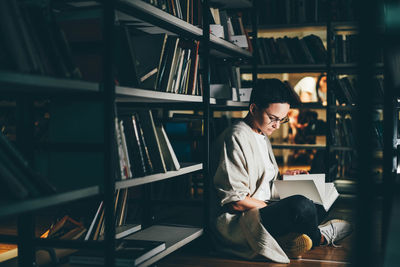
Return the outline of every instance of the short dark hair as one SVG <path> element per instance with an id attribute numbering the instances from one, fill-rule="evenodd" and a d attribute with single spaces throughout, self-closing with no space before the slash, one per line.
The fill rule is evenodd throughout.
<path id="1" fill-rule="evenodd" d="M 249 104 L 255 103 L 258 107 L 263 108 L 268 108 L 270 104 L 275 103 L 287 103 L 291 105 L 296 103 L 293 93 L 290 87 L 278 79 L 258 79 L 256 86 L 252 91 Z"/>

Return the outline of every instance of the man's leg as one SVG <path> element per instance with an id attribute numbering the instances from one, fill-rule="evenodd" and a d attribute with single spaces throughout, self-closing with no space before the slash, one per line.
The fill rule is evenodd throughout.
<path id="1" fill-rule="evenodd" d="M 280 200 L 279 202 L 271 204 L 259 210 L 262 223 L 269 233 L 276 238 L 280 237 L 289 233 L 299 233 L 308 235 L 311 239 L 314 247 L 320 245 L 321 237 L 320 231 L 318 227 L 319 221 L 317 209 L 313 202 L 305 197 L 300 195 L 297 195 Z"/>

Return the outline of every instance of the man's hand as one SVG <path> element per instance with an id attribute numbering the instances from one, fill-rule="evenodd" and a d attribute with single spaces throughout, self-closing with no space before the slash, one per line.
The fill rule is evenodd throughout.
<path id="1" fill-rule="evenodd" d="M 305 174 L 309 174 L 308 171 L 299 169 L 295 169 L 293 170 L 288 170 L 283 174 L 286 175 L 292 175 Z"/>

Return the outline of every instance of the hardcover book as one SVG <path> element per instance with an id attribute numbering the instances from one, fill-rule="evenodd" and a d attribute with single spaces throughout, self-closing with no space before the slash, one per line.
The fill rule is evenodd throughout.
<path id="1" fill-rule="evenodd" d="M 282 199 L 295 195 L 302 195 L 308 198 L 314 202 L 323 206 L 326 211 L 328 211 L 339 195 L 333 183 L 325 183 L 325 174 L 302 174 L 300 175 L 283 175 L 283 180 L 279 180 L 273 181 L 281 200 Z"/>

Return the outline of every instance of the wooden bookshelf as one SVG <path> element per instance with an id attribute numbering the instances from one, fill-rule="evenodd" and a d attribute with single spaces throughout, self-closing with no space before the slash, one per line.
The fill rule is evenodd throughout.
<path id="1" fill-rule="evenodd" d="M 41 197 L 37 198 L 11 202 L 12 201 L 5 202 L 3 201 L 0 205 L 0 217 L 11 216 L 27 212 L 32 212 L 37 210 L 62 204 L 76 200 L 99 195 L 100 193 L 100 186 L 94 186 L 92 187 L 84 188 L 68 192 L 63 193 L 59 193 L 49 196 Z"/>
<path id="2" fill-rule="evenodd" d="M 120 189 L 125 188 L 141 185 L 172 178 L 175 177 L 191 173 L 198 171 L 200 171 L 204 168 L 202 163 L 181 163 L 181 168 L 177 171 L 169 171 L 165 173 L 159 173 L 146 176 L 142 177 L 133 178 L 116 182 L 116 189 Z"/>
<path id="3" fill-rule="evenodd" d="M 26 74 L 10 72 L 0 71 L 0 92 L 7 93 L 51 93 L 93 93 L 100 92 L 99 85 L 98 83 L 89 82 L 85 81 L 68 79 L 57 78 L 46 76 Z"/>
<path id="4" fill-rule="evenodd" d="M 166 249 L 139 265 L 141 267 L 149 266 L 180 248 L 194 240 L 199 237 L 204 233 L 202 228 L 179 226 L 157 225 L 153 225 L 153 226 L 138 232 L 126 238 L 127 239 L 151 240 L 160 241 L 164 241 L 166 244 Z"/>

